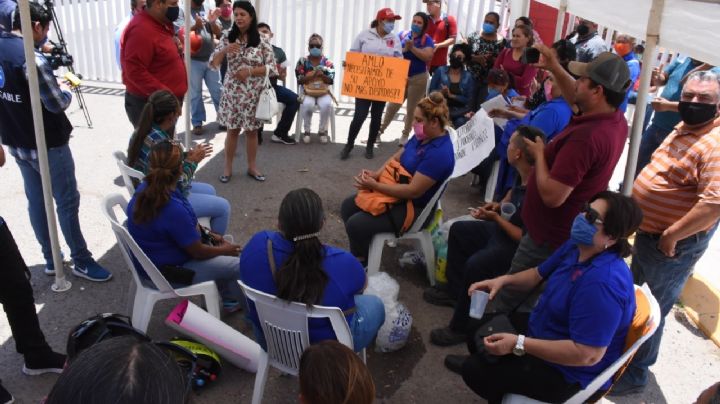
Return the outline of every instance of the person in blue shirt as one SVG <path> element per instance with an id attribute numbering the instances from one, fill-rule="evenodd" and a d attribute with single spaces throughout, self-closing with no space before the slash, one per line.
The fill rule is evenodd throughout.
<path id="1" fill-rule="evenodd" d="M 635 84 L 639 78 L 640 70 L 640 62 L 637 58 L 633 50 L 635 42 L 634 38 L 626 34 L 621 34 L 616 37 L 614 48 L 615 52 L 626 61 L 630 74 L 631 83 L 626 93 L 625 99 L 618 109 L 623 112 L 626 111 L 630 95 L 634 90 Z"/>
<path id="2" fill-rule="evenodd" d="M 470 50 L 466 44 L 455 44 L 451 50 L 449 60 L 449 66 L 441 66 L 433 73 L 431 82 L 428 91 L 431 92 L 437 91 L 441 92 L 447 101 L 450 119 L 454 128 L 458 128 L 467 122 L 469 119 L 466 115 L 470 112 L 474 111 L 475 106 L 476 88 L 476 83 L 472 75 L 465 67 L 465 62 L 470 58 Z"/>
<path id="3" fill-rule="evenodd" d="M 116 64 L 121 71 L 122 67 L 120 61 L 120 52 L 122 40 L 122 36 L 127 25 L 134 16 L 144 10 L 146 5 L 146 0 L 130 0 L 130 13 L 125 17 L 121 21 L 116 27 L 114 33 L 114 40 L 115 56 Z"/>
<path id="4" fill-rule="evenodd" d="M 502 198 L 513 185 L 517 174 L 516 170 L 509 164 L 506 151 L 511 137 L 518 127 L 524 125 L 536 127 L 544 133 L 547 144 L 568 125 L 573 114 L 570 106 L 563 97 L 559 86 L 555 85 L 551 73 L 544 82 L 546 101 L 533 110 L 527 111 L 511 106 L 505 109 L 493 109 L 488 115 L 492 117 L 498 116 L 509 119 L 498 140 L 495 150 L 499 157 L 500 162 L 494 200 Z"/>
<path id="5" fill-rule="evenodd" d="M 245 285 L 276 296 L 281 299 L 311 305 L 338 307 L 343 310 L 353 338 L 355 351 L 361 351 L 373 341 L 385 318 L 384 304 L 377 296 L 361 294 L 367 285 L 367 277 L 362 266 L 352 255 L 341 249 L 325 245 L 318 238 L 325 219 L 321 198 L 312 190 L 303 188 L 290 191 L 282 200 L 278 216 L 279 232 L 263 231 L 255 234 L 246 245 L 240 260 L 240 278 Z M 327 319 L 308 319 L 310 343 L 336 338 L 331 325 Z M 266 341 L 253 303 L 249 302 L 248 317 L 252 324 L 257 342 L 266 350 Z"/>
<path id="6" fill-rule="evenodd" d="M 634 200 L 618 193 L 603 191 L 595 196 L 590 203 L 574 220 L 569 240 L 559 247 L 554 254 L 536 268 L 476 283 L 470 286 L 468 293 L 487 291 L 491 301 L 503 287 L 529 291 L 545 280 L 545 289 L 529 318 L 526 332 L 519 323 L 520 333 L 498 333 L 485 337 L 481 349 L 469 357 L 450 355 L 445 359 L 446 366 L 461 373 L 466 384 L 474 391 L 490 403 L 500 403 L 505 394 L 515 393 L 546 402 L 563 402 L 586 386 L 607 367 L 623 354 L 626 338 L 636 307 L 632 273 L 623 259 L 632 253 L 627 238 L 636 231 L 642 220 L 642 212 Z M 599 390 L 607 390 L 611 383 L 609 379 Z"/>
<path id="7" fill-rule="evenodd" d="M 138 245 L 162 274 L 169 267 L 181 267 L 195 271 L 192 284 L 211 280 L 215 281 L 221 294 L 226 311 L 235 311 L 243 306 L 244 297 L 237 282 L 239 278 L 238 266 L 241 247 L 227 241 L 219 234 L 210 232 L 208 243 L 204 243 L 196 217 L 188 201 L 178 189 L 178 181 L 182 173 L 183 153 L 179 144 L 169 141 L 164 141 L 153 146 L 149 159 L 150 170 L 128 204 L 126 213 L 128 231 Z"/>
<path id="8" fill-rule="evenodd" d="M 152 147 L 159 142 L 173 139 L 177 120 L 181 114 L 180 103 L 174 95 L 167 90 L 159 90 L 150 95 L 144 107 L 136 129 L 130 140 L 127 156 L 127 165 L 145 174 L 149 172 L 149 157 Z M 199 163 L 211 153 L 212 147 L 208 144 L 199 144 L 184 154 L 183 168 L 178 190 L 188 199 L 197 217 L 210 217 L 210 226 L 213 231 L 220 234 L 224 234 L 228 227 L 231 209 L 229 202 L 224 198 L 217 196 L 215 188 L 210 184 L 193 181 L 194 175 Z"/>
<path id="9" fill-rule="evenodd" d="M 662 93 L 651 103 L 654 113 L 651 123 L 643 133 L 638 156 L 635 177 L 649 162 L 652 154 L 674 128 L 681 120 L 678 110 L 678 106 L 685 78 L 695 71 L 711 70 L 720 75 L 720 67 L 715 67 L 696 59 L 688 57 L 683 59 L 677 58 L 664 68 L 656 68 L 653 72 L 651 86 L 664 86 Z"/>
<path id="10" fill-rule="evenodd" d="M 350 250 L 361 262 L 366 263 L 372 238 L 378 233 L 396 232 L 405 220 L 408 212 L 407 199 L 413 202 L 414 218 L 418 216 L 438 190 L 453 172 L 455 163 L 453 145 L 446 128 L 449 123 L 449 113 L 445 98 L 440 92 L 434 92 L 419 102 L 414 112 L 413 136 L 402 149 L 395 153 L 386 164 L 393 160 L 399 161 L 402 166 L 413 177 L 408 184 L 385 184 L 378 181 L 384 169 L 385 165 L 376 171 L 362 170 L 354 179 L 356 188 L 372 190 L 404 201 L 395 205 L 386 213 L 376 216 L 364 211 L 357 206 L 354 195 L 344 199 L 341 208 L 341 215 L 349 238 Z"/>
<path id="11" fill-rule="evenodd" d="M 430 17 L 425 12 L 418 12 L 413 17 L 410 30 L 401 32 L 398 36 L 403 50 L 403 57 L 410 61 L 405 96 L 407 100 L 407 111 L 414 111 L 417 104 L 426 94 L 427 84 L 429 76 L 428 71 L 428 64 L 433 57 L 435 44 L 431 36 L 426 33 Z M 383 134 L 394 118 L 403 103 L 391 103 L 387 106 L 379 134 Z M 399 144 L 404 145 L 408 139 L 412 124 L 412 114 L 408 113 L 405 117 L 402 133 Z"/>

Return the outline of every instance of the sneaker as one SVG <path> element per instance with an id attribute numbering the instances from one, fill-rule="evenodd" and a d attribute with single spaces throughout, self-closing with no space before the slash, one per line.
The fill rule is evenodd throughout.
<path id="1" fill-rule="evenodd" d="M 310 132 L 305 132 L 302 137 L 303 143 L 308 144 L 311 142 Z"/>
<path id="2" fill-rule="evenodd" d="M 608 396 L 615 397 L 619 397 L 632 395 L 641 393 L 645 390 L 645 385 L 636 385 L 631 383 L 627 381 L 627 378 L 622 377 L 611 386 Z"/>
<path id="3" fill-rule="evenodd" d="M 195 135 L 199 136 L 203 134 L 204 130 L 203 126 L 200 124 L 201 125 L 194 126 L 192 130 L 192 134 Z"/>
<path id="4" fill-rule="evenodd" d="M 467 338 L 466 334 L 457 332 L 453 330 L 448 327 L 433 329 L 430 334 L 430 340 L 433 345 L 444 347 L 456 345 L 466 342 Z"/>
<path id="5" fill-rule="evenodd" d="M 320 132 L 319 135 L 319 140 L 321 144 L 326 144 L 329 142 L 329 138 L 327 134 L 327 132 Z"/>
<path id="6" fill-rule="evenodd" d="M 22 371 L 24 374 L 32 376 L 41 375 L 47 373 L 62 373 L 67 357 L 65 355 L 50 351 L 49 353 L 38 355 L 25 355 L 25 362 L 23 366 Z"/>
<path id="7" fill-rule="evenodd" d="M 450 293 L 443 289 L 436 287 L 429 287 L 424 290 L 423 295 L 423 299 L 428 303 L 438 306 L 444 306 L 455 307 L 456 300 L 452 297 Z"/>
<path id="8" fill-rule="evenodd" d="M 8 392 L 0 382 L 0 404 L 9 404 L 14 402 L 15 401 L 13 396 Z"/>
<path id="9" fill-rule="evenodd" d="M 455 355 L 451 354 L 446 356 L 444 362 L 445 367 L 453 372 L 458 374 L 462 374 L 462 369 L 464 362 L 470 357 L 467 355 Z"/>
<path id="10" fill-rule="evenodd" d="M 342 150 L 340 155 L 340 159 L 342 160 L 346 160 L 349 158 L 350 152 L 351 152 L 353 148 L 352 146 L 348 146 L 346 145 Z"/>
<path id="11" fill-rule="evenodd" d="M 55 271 L 54 264 L 51 260 L 51 262 L 47 263 L 45 269 L 44 268 L 44 273 L 49 276 L 55 276 Z M 71 269 L 70 261 L 63 260 L 63 269 L 67 271 Z"/>
<path id="12" fill-rule="evenodd" d="M 271 137 L 271 141 L 275 143 L 282 143 L 288 145 L 292 145 L 296 144 L 296 141 L 292 138 L 287 135 L 282 136 L 278 136 L 274 134 Z"/>
<path id="13" fill-rule="evenodd" d="M 102 282 L 110 280 L 112 278 L 112 274 L 101 266 L 94 260 L 91 259 L 87 261 L 76 261 L 72 271 L 74 275 L 95 282 Z"/>

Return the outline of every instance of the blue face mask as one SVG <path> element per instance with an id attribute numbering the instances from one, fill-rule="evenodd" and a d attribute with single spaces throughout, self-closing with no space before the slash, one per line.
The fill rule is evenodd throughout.
<path id="1" fill-rule="evenodd" d="M 395 23 L 394 21 L 390 21 L 388 22 L 384 22 L 383 24 L 383 28 L 386 33 L 387 34 L 388 34 L 392 33 L 394 29 Z"/>
<path id="2" fill-rule="evenodd" d="M 492 88 L 488 87 L 488 94 L 486 100 L 489 100 L 501 94 L 500 91 L 494 88 Z"/>
<path id="3" fill-rule="evenodd" d="M 320 57 L 322 54 L 322 50 L 318 48 L 311 48 L 309 51 L 310 56 L 316 57 Z"/>
<path id="4" fill-rule="evenodd" d="M 483 23 L 482 29 L 483 31 L 483 33 L 490 34 L 496 32 L 496 28 L 494 24 L 487 23 Z"/>
<path id="5" fill-rule="evenodd" d="M 576 217 L 573 222 L 571 229 L 570 239 L 575 243 L 579 245 L 591 246 L 593 243 L 594 236 L 598 230 L 596 226 L 588 221 L 583 213 L 579 213 Z"/>
<path id="6" fill-rule="evenodd" d="M 420 34 L 422 31 L 422 26 L 417 26 L 419 25 L 412 24 L 410 28 L 411 32 L 414 34 Z"/>

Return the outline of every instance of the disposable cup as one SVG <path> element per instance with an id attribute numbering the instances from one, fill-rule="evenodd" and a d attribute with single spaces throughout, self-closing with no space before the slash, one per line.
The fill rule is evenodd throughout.
<path id="1" fill-rule="evenodd" d="M 471 301 L 469 313 L 469 316 L 476 319 L 481 319 L 483 316 L 490 295 L 486 292 L 477 290 L 472 293 L 471 297 Z"/>
<path id="2" fill-rule="evenodd" d="M 223 234 L 223 239 L 230 243 L 234 243 L 234 239 L 233 235 L 229 234 L 225 234 L 224 236 Z"/>
<path id="3" fill-rule="evenodd" d="M 501 217 L 506 220 L 508 220 L 515 214 L 516 210 L 516 208 L 514 204 L 508 202 L 504 202 L 503 204 L 502 202 L 500 209 L 501 213 Z"/>

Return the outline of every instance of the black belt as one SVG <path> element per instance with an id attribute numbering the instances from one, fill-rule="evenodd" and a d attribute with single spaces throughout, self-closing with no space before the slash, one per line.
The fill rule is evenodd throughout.
<path id="1" fill-rule="evenodd" d="M 638 229 L 636 234 L 645 236 L 654 240 L 659 240 L 662 236 L 662 234 L 656 233 L 650 233 L 645 231 L 639 230 Z M 680 242 L 693 238 L 698 239 L 704 237 L 708 234 L 708 231 L 703 231 L 696 233 L 684 239 L 677 241 Z"/>

